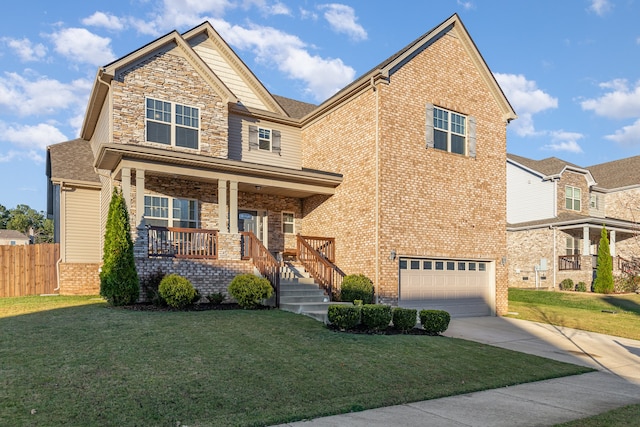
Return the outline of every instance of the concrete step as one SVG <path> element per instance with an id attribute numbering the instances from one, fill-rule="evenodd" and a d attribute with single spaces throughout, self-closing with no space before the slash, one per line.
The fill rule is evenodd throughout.
<path id="1" fill-rule="evenodd" d="M 293 297 L 320 298 L 328 298 L 325 293 L 321 290 L 317 289 L 313 290 L 312 289 L 308 290 L 281 290 L 280 295 L 281 298 L 286 297 Z"/>
<path id="2" fill-rule="evenodd" d="M 313 278 L 299 277 L 292 278 L 290 277 L 285 277 L 281 276 L 280 283 L 281 285 L 286 284 L 298 284 L 315 285 L 315 282 Z"/>

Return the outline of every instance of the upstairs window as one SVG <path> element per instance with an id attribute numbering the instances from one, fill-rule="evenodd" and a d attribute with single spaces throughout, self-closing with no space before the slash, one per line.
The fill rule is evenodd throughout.
<path id="1" fill-rule="evenodd" d="M 599 209 L 599 199 L 597 194 L 591 194 L 590 197 L 590 208 L 593 209 Z"/>
<path id="2" fill-rule="evenodd" d="M 565 186 L 565 206 L 567 210 L 581 211 L 581 189 L 575 187 L 569 186 Z"/>
<path id="3" fill-rule="evenodd" d="M 426 130 L 427 148 L 434 148 L 440 150 L 472 157 L 476 156 L 475 118 L 471 116 L 467 116 L 435 106 L 431 104 L 427 104 L 427 128 Z"/>
<path id="4" fill-rule="evenodd" d="M 269 152 L 274 152 L 280 154 L 281 150 L 281 135 L 280 131 L 256 126 L 249 126 L 249 150 L 259 150 Z"/>
<path id="5" fill-rule="evenodd" d="M 146 100 L 146 141 L 188 148 L 197 149 L 199 145 L 199 108 L 148 98 Z"/>

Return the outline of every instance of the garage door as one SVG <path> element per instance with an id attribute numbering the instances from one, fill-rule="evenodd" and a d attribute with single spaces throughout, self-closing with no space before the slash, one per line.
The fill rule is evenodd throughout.
<path id="1" fill-rule="evenodd" d="M 480 261 L 447 259 L 399 258 L 399 265 L 400 270 L 399 279 L 399 306 L 407 308 L 446 310 L 453 317 L 487 316 L 492 314 L 494 287 L 493 282 L 492 263 Z"/>

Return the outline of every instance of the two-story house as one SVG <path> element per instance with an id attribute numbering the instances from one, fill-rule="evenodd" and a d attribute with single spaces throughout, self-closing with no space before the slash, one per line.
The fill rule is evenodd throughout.
<path id="1" fill-rule="evenodd" d="M 502 314 L 507 310 L 506 180 L 506 126 L 516 115 L 458 16 L 454 14 L 318 106 L 272 95 L 207 21 L 183 34 L 174 31 L 101 68 L 97 74 L 79 139 L 49 147 L 50 209 L 62 250 L 60 291 L 96 293 L 107 211 L 114 185 L 121 188 L 130 212 L 138 272 L 142 279 L 157 270 L 179 273 L 189 278 L 202 293 L 223 291 L 235 274 L 259 270 L 277 286 L 280 259 L 291 256 L 299 259 L 329 293 L 338 290 L 341 274 L 362 273 L 373 279 L 377 301 L 402 306 L 447 309 L 453 316 Z"/>
<path id="2" fill-rule="evenodd" d="M 591 285 L 595 273 L 597 249 L 602 228 L 607 228 L 611 254 L 615 258 L 614 269 L 617 273 L 625 269 L 624 264 L 640 256 L 640 242 L 637 237 L 640 214 L 640 175 L 637 170 L 640 165 L 640 157 L 634 157 L 587 167 L 581 167 L 554 157 L 541 160 L 534 160 L 511 154 L 507 157 L 507 225 L 509 264 L 509 285 L 516 287 L 534 287 L 555 288 L 564 278 L 570 278 L 575 282 L 582 281 Z"/>

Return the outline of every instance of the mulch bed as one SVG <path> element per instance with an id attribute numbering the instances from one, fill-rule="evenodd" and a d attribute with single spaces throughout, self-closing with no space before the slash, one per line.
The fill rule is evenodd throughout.
<path id="1" fill-rule="evenodd" d="M 354 328 L 350 329 L 341 329 L 333 325 L 327 325 L 328 329 L 338 332 L 357 334 L 378 335 L 414 335 L 437 336 L 441 334 L 429 332 L 421 328 L 417 328 L 415 327 L 407 331 L 401 331 L 391 326 L 384 329 L 376 330 L 371 330 L 367 328 L 362 325 L 359 325 Z"/>

